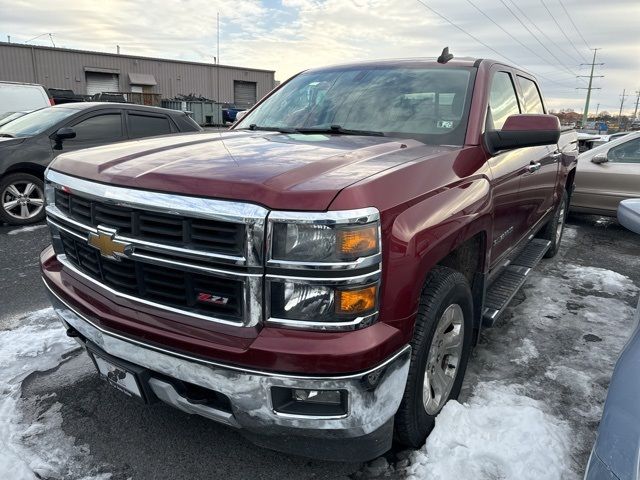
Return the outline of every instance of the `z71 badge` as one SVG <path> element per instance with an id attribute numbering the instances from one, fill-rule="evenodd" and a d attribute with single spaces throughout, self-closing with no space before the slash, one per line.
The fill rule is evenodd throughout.
<path id="1" fill-rule="evenodd" d="M 226 305 L 229 301 L 229 297 L 218 296 L 203 292 L 199 292 L 197 295 L 197 299 L 199 302 L 215 304 L 222 305 Z"/>

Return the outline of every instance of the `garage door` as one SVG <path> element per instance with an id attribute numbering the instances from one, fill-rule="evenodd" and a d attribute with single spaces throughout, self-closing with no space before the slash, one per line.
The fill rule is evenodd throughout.
<path id="1" fill-rule="evenodd" d="M 249 107 L 255 105 L 257 100 L 256 87 L 256 82 L 234 81 L 234 103 L 239 107 Z"/>
<path id="2" fill-rule="evenodd" d="M 86 72 L 87 90 L 87 95 L 93 95 L 97 93 L 110 92 L 119 92 L 119 76 L 116 74 L 90 72 Z"/>

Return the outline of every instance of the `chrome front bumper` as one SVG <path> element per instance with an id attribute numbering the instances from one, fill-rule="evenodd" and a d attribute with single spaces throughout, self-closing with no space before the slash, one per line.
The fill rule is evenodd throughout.
<path id="1" fill-rule="evenodd" d="M 170 383 L 152 378 L 148 383 L 159 399 L 189 413 L 198 414 L 216 421 L 260 435 L 288 435 L 311 438 L 353 439 L 369 435 L 391 425 L 402 398 L 408 373 L 411 349 L 408 345 L 380 365 L 363 373 L 347 375 L 314 377 L 263 372 L 210 362 L 143 343 L 100 328 L 49 289 L 51 300 L 55 310 L 65 326 L 74 328 L 84 340 L 88 340 L 110 355 L 149 370 L 152 377 L 154 372 L 224 394 L 230 400 L 232 413 L 193 403 L 180 396 Z M 271 387 L 283 387 L 319 390 L 346 390 L 348 394 L 348 413 L 341 416 L 315 416 L 284 414 L 273 410 L 271 398 Z"/>

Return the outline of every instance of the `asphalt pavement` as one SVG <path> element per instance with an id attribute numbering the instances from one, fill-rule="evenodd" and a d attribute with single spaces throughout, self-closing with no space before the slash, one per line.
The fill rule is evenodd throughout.
<path id="1" fill-rule="evenodd" d="M 26 416 L 35 416 L 55 403 L 60 404 L 61 428 L 86 454 L 79 460 L 82 471 L 87 474 L 110 473 L 112 480 L 139 479 L 189 479 L 222 478 L 226 480 L 279 478 L 286 479 L 362 478 L 369 476 L 361 464 L 322 462 L 278 453 L 254 446 L 234 430 L 196 416 L 191 416 L 161 404 L 148 406 L 137 403 L 106 384 L 97 377 L 87 356 L 78 350 L 54 370 L 32 374 L 21 386 Z M 49 243 L 47 227 L 13 228 L 0 226 L 0 279 L 2 283 L 0 309 L 0 330 L 15 328 L 29 313 L 49 306 L 38 270 L 38 254 Z M 561 256 L 564 261 L 587 260 L 592 266 L 613 270 L 630 278 L 640 286 L 640 268 L 628 259 L 638 257 L 640 240 L 613 221 L 589 216 L 579 216 L 570 218 L 571 240 Z M 490 335 L 499 339 L 500 331 L 493 328 Z M 386 457 L 392 462 L 397 458 L 393 452 Z M 588 427 L 594 432 L 595 424 Z"/>

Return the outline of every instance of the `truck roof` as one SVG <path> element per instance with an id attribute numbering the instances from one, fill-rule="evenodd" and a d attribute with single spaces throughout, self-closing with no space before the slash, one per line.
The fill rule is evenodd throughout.
<path id="1" fill-rule="evenodd" d="M 317 68 L 308 69 L 307 72 L 319 72 L 327 70 L 368 67 L 391 66 L 395 67 L 410 66 L 415 66 L 419 65 L 441 67 L 477 67 L 482 64 L 488 67 L 494 64 L 501 64 L 507 66 L 534 78 L 536 76 L 528 72 L 507 63 L 491 59 L 468 57 L 455 57 L 451 60 L 443 64 L 437 62 L 437 57 L 416 57 L 412 58 L 406 58 L 384 59 L 361 61 L 331 65 Z"/>

